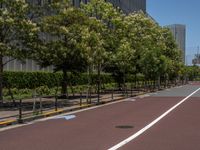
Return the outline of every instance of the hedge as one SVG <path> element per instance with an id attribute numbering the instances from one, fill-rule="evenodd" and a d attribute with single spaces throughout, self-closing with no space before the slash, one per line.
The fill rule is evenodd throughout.
<path id="1" fill-rule="evenodd" d="M 42 86 L 47 86 L 50 88 L 58 86 L 60 86 L 62 81 L 62 74 L 61 72 L 57 73 L 43 72 L 19 72 L 5 71 L 3 74 L 3 81 L 4 87 L 16 88 L 21 89 L 27 88 L 29 89 L 33 89 Z M 79 73 L 73 74 L 69 73 L 68 76 L 69 79 L 68 84 L 75 85 L 84 85 L 88 84 L 88 74 L 86 73 Z M 122 75 L 119 75 L 117 76 L 106 73 L 102 73 L 101 76 L 101 83 L 105 83 L 103 84 L 116 82 L 119 83 L 123 83 L 123 79 Z M 134 82 L 135 78 L 135 75 L 127 75 L 126 78 L 126 82 Z M 93 74 L 91 79 L 93 79 L 91 81 L 93 85 L 97 83 L 98 79 L 98 78 L 97 74 Z M 136 79 L 137 81 L 141 81 L 144 80 L 144 76 L 140 74 L 137 74 L 137 78 Z"/>
<path id="2" fill-rule="evenodd" d="M 62 73 L 58 73 L 40 72 L 17 72 L 5 71 L 3 74 L 4 87 L 17 88 L 21 89 L 26 88 L 32 89 L 35 88 L 46 85 L 47 86 L 50 88 L 58 85 L 60 86 L 61 85 L 62 77 Z M 83 74 L 68 74 L 69 78 L 69 80 L 68 82 L 73 85 L 81 85 L 88 84 L 88 75 L 85 73 L 81 73 Z M 101 74 L 101 82 L 104 83 L 109 83 L 113 82 L 113 79 L 111 75 L 109 74 Z M 92 75 L 92 84 L 98 83 L 97 82 L 97 74 L 93 74 L 95 75 Z"/>

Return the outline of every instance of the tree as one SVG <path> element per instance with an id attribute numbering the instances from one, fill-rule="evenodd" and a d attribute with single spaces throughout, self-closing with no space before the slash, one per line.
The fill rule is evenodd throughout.
<path id="1" fill-rule="evenodd" d="M 168 60 L 168 66 L 166 71 L 166 75 L 167 79 L 165 80 L 175 80 L 179 75 L 179 73 L 181 69 L 183 66 L 181 51 L 182 50 L 179 50 L 177 45 L 170 30 L 168 28 L 164 28 L 162 29 L 163 43 L 165 44 L 165 48 L 163 50 L 162 48 L 162 53 Z"/>
<path id="2" fill-rule="evenodd" d="M 6 64 L 15 59 L 18 59 L 23 60 L 30 52 L 32 44 L 32 42 L 36 35 L 38 29 L 35 23 L 33 23 L 30 19 L 28 15 L 28 11 L 29 5 L 23 0 L 0 0 L 0 103 L 4 102 L 3 101 L 2 88 L 3 90 L 3 69 Z M 4 56 L 8 56 L 13 57 L 6 61 L 3 61 Z"/>
<path id="3" fill-rule="evenodd" d="M 120 42 L 121 42 L 119 47 L 114 55 L 114 62 L 117 67 L 119 72 L 122 73 L 123 81 L 123 87 L 125 88 L 123 88 L 125 91 L 126 83 L 126 73 L 127 73 L 131 72 L 132 68 L 132 63 L 131 63 L 133 60 L 135 52 L 135 50 L 131 48 L 131 45 L 128 39 L 127 40 L 125 36 Z"/>
<path id="4" fill-rule="evenodd" d="M 105 30 L 105 28 L 104 24 L 95 18 L 89 18 L 88 23 L 88 29 L 86 33 L 84 33 L 84 43 L 83 47 L 84 51 L 84 56 L 86 59 L 88 66 L 88 82 L 89 86 L 88 89 L 88 93 L 91 93 L 91 80 L 94 66 L 98 66 L 98 73 L 99 75 L 100 68 L 100 64 L 105 63 L 103 62 L 107 56 L 107 54 L 103 46 L 104 42 L 104 40 L 102 34 L 103 30 Z M 98 84 L 100 80 L 100 74 L 98 78 Z M 99 91 L 99 83 L 98 85 L 98 93 Z"/>
<path id="5" fill-rule="evenodd" d="M 130 63 L 132 67 L 132 71 L 130 72 L 134 73 L 135 77 L 135 83 L 137 78 L 136 75 L 140 73 L 141 73 L 145 75 L 146 79 L 148 79 L 150 75 L 148 71 L 150 71 L 150 69 L 152 74 L 152 69 L 156 69 L 155 67 L 157 63 L 156 56 L 157 56 L 156 51 L 158 52 L 159 47 L 158 49 L 160 43 L 155 41 L 158 41 L 156 36 L 159 34 L 157 29 L 158 25 L 156 24 L 142 12 L 137 12 L 139 13 L 132 13 L 125 17 L 123 21 L 125 25 L 124 26 L 123 32 L 125 37 L 129 40 L 131 49 L 134 50 L 134 55 L 132 55 L 132 61 L 128 62 Z M 155 63 L 154 64 L 150 63 L 147 61 Z"/>
<path id="6" fill-rule="evenodd" d="M 67 89 L 68 81 L 68 72 L 79 71 L 84 71 L 86 64 L 86 60 L 84 59 L 83 44 L 83 39 L 88 29 L 87 24 L 88 19 L 80 9 L 70 6 L 67 2 L 56 2 L 51 4 L 52 8 L 55 9 L 54 14 L 52 15 L 42 17 L 40 22 L 41 34 L 43 36 L 40 36 L 42 44 L 38 46 L 34 53 L 34 59 L 43 67 L 51 65 L 55 66 L 55 71 L 63 71 L 62 94 L 64 95 L 68 95 Z"/>
<path id="7" fill-rule="evenodd" d="M 88 52 L 89 56 L 88 60 L 94 60 L 89 63 L 90 65 L 92 64 L 96 66 L 97 67 L 98 77 L 98 101 L 99 101 L 100 81 L 100 74 L 104 67 L 107 65 L 109 57 L 112 53 L 112 51 L 116 50 L 117 44 L 115 41 L 116 38 L 113 33 L 114 33 L 118 22 L 119 22 L 121 13 L 116 9 L 115 9 L 111 3 L 106 2 L 103 0 L 91 0 L 90 2 L 86 4 L 82 4 L 81 7 L 82 9 L 89 18 L 97 21 L 93 21 L 92 26 L 90 24 L 90 31 L 91 29 L 95 32 L 90 32 L 90 37 L 97 37 L 95 38 L 88 38 L 93 40 L 95 39 L 96 46 L 94 45 L 88 44 Z M 93 53 L 94 54 L 96 55 L 94 57 Z"/>

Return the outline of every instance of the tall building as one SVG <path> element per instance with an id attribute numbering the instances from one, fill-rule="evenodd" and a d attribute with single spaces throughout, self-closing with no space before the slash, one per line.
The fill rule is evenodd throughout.
<path id="1" fill-rule="evenodd" d="M 144 11 L 142 12 L 146 13 L 146 0 L 104 0 L 111 3 L 115 6 L 120 8 L 123 12 L 127 14 L 137 11 Z M 80 2 L 86 3 L 90 1 L 91 0 L 72 0 L 72 2 L 75 6 L 79 6 L 80 4 Z"/>
<path id="2" fill-rule="evenodd" d="M 137 11 L 144 11 L 142 12 L 146 13 L 146 0 L 107 0 L 107 1 L 112 3 L 113 5 L 119 7 L 122 11 L 123 9 L 123 12 L 127 14 Z"/>
<path id="3" fill-rule="evenodd" d="M 142 12 L 146 13 L 146 0 L 104 0 L 111 3 L 116 7 L 119 7 L 123 12 L 127 14 L 138 11 L 144 11 Z M 45 68 L 40 68 L 35 61 L 27 59 L 25 64 L 19 61 L 15 60 L 14 60 L 5 65 L 4 70 L 15 71 L 41 71 L 39 70 L 47 71 L 51 71 L 53 70 L 53 66 L 52 66 Z M 42 5 L 47 2 L 49 3 L 53 0 L 25 0 L 28 2 L 38 5 Z M 82 2 L 86 4 L 91 0 L 71 0 L 72 4 L 77 7 L 79 7 L 81 2 Z M 6 61 L 10 60 L 10 57 L 4 57 L 4 61 Z"/>
<path id="4" fill-rule="evenodd" d="M 186 45 L 185 47 L 186 43 L 186 26 L 181 24 L 175 24 L 171 25 L 165 26 L 170 29 L 174 37 L 179 49 L 181 49 L 182 53 L 183 61 L 185 64 L 185 49 Z"/>

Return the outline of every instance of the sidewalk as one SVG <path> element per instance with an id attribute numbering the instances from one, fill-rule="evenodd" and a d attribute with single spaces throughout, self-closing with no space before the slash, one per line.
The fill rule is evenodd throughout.
<path id="1" fill-rule="evenodd" d="M 55 106 L 50 109 L 46 110 L 46 108 L 41 109 L 37 106 L 40 105 L 39 101 L 36 102 L 37 105 L 34 111 L 29 109 L 27 111 L 24 107 L 22 113 L 22 114 L 20 122 L 24 122 L 31 121 L 37 119 L 51 116 L 67 112 L 69 112 L 86 108 L 90 107 L 107 103 L 115 101 L 121 100 L 128 97 L 126 94 L 126 96 L 118 93 L 112 94 L 109 93 L 105 94 L 101 94 L 100 101 L 100 102 L 98 105 L 97 100 L 97 95 L 92 95 L 91 98 L 86 99 L 86 98 L 81 99 L 79 98 L 67 101 L 65 100 L 59 99 L 58 101 L 58 105 L 56 108 Z M 0 127 L 4 127 L 9 125 L 16 124 L 19 122 L 19 109 L 14 109 L 16 110 L 0 110 Z M 51 102 L 53 105 L 55 100 L 54 98 L 43 98 L 42 101 L 42 103 L 49 102 Z M 134 95 L 144 94 L 144 92 L 138 92 L 135 91 L 131 94 Z M 28 101 L 29 103 L 31 100 L 31 99 L 27 100 L 23 100 L 26 102 Z M 129 98 L 131 96 L 130 92 L 129 94 Z M 32 98 L 32 104 L 33 102 L 34 104 L 33 100 Z"/>

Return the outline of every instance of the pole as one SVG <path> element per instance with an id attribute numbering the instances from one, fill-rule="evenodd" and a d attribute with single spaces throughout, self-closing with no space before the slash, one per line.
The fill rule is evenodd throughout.
<path id="1" fill-rule="evenodd" d="M 20 98 L 19 105 L 19 114 L 18 123 L 23 123 L 22 116 L 22 100 Z"/>
<path id="2" fill-rule="evenodd" d="M 58 108 L 58 103 L 57 105 L 58 101 L 58 97 L 56 95 L 55 98 L 55 111 L 59 110 L 58 109 L 57 106 Z"/>
<path id="3" fill-rule="evenodd" d="M 133 97 L 133 86 L 131 82 L 131 97 Z"/>
<path id="4" fill-rule="evenodd" d="M 97 80 L 98 87 L 97 91 L 98 95 L 98 100 L 97 101 L 99 105 L 100 101 L 100 64 L 98 62 L 98 82 Z"/>
<path id="5" fill-rule="evenodd" d="M 113 93 L 114 91 L 112 89 L 112 94 L 111 97 L 113 101 L 114 99 L 114 94 Z"/>
<path id="6" fill-rule="evenodd" d="M 0 107 L 3 106 L 3 57 L 0 53 Z"/>
<path id="7" fill-rule="evenodd" d="M 80 92 L 80 106 L 82 106 L 82 92 Z"/>
<path id="8" fill-rule="evenodd" d="M 42 97 L 40 95 L 40 113 L 44 112 L 43 111 L 42 104 Z"/>

